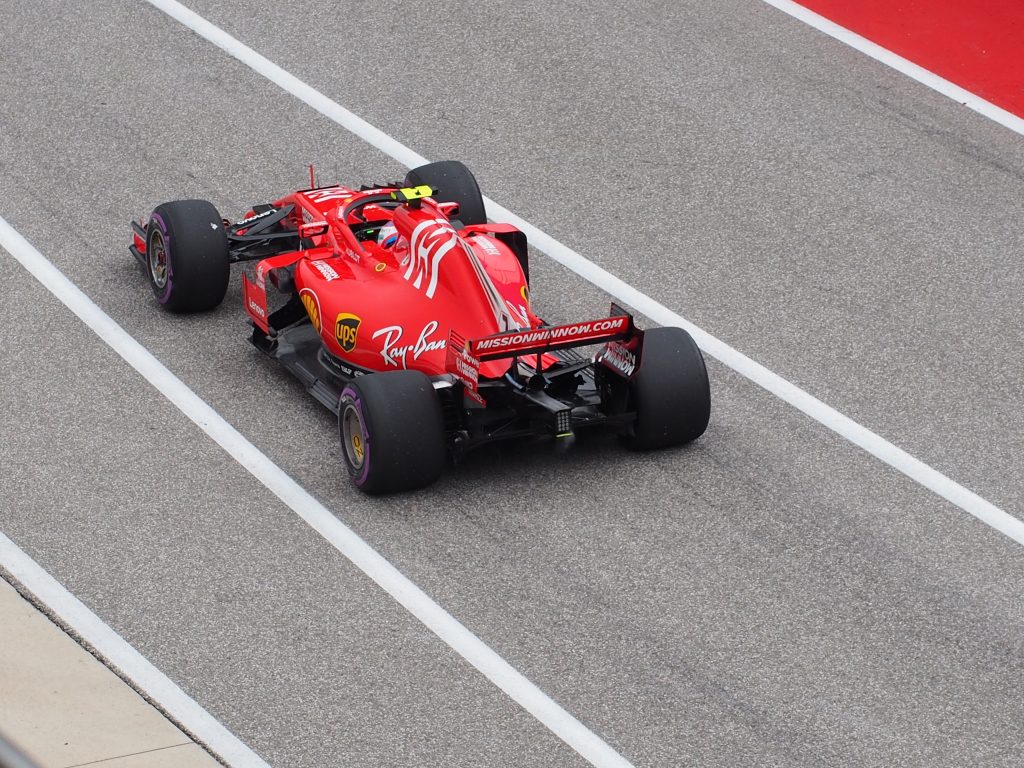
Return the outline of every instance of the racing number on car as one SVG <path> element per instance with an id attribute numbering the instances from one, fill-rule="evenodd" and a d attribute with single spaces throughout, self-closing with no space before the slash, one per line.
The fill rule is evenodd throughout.
<path id="1" fill-rule="evenodd" d="M 335 332 L 336 338 L 339 345 L 344 352 L 351 352 L 356 348 L 358 330 L 361 322 L 361 318 L 353 314 L 341 313 L 336 317 Z"/>
<path id="2" fill-rule="evenodd" d="M 410 238 L 410 248 L 412 255 L 403 277 L 419 290 L 425 278 L 427 282 L 425 292 L 426 298 L 433 298 L 437 285 L 441 260 L 453 248 L 458 244 L 458 237 L 454 229 L 446 222 L 440 219 L 433 219 L 419 223 L 414 229 Z"/>

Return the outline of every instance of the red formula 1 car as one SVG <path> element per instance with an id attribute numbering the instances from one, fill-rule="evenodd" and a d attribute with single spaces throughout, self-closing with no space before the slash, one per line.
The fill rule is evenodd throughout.
<path id="1" fill-rule="evenodd" d="M 447 459 L 490 441 L 538 436 L 567 441 L 579 430 L 604 424 L 618 431 L 630 447 L 645 449 L 673 446 L 693 440 L 705 432 L 710 412 L 709 384 L 702 354 L 682 328 L 637 329 L 631 316 L 614 305 L 608 317 L 556 326 L 545 324 L 531 308 L 526 236 L 508 224 L 488 224 L 478 184 L 465 166 L 456 161 L 440 161 L 410 171 L 403 183 L 356 190 L 338 185 L 300 190 L 272 203 L 254 206 L 239 222 L 229 223 L 207 201 L 185 200 L 158 205 L 145 225 L 133 222 L 134 238 L 130 250 L 145 268 L 159 304 L 174 312 L 200 312 L 216 308 L 225 296 L 232 262 L 256 261 L 254 277 L 243 276 L 244 303 L 252 324 L 252 343 L 299 378 L 314 397 L 338 416 L 344 460 L 356 486 L 372 494 L 420 488 L 438 479 Z"/>

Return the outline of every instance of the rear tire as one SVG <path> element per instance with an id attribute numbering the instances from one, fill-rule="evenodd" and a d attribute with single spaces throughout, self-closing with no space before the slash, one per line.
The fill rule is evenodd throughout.
<path id="1" fill-rule="evenodd" d="M 476 178 L 462 162 L 452 160 L 430 163 L 411 170 L 407 174 L 405 182 L 408 186 L 428 185 L 439 191 L 434 198 L 440 202 L 458 202 L 459 210 L 455 217 L 467 226 L 485 224 L 487 220 L 484 202 Z"/>
<path id="2" fill-rule="evenodd" d="M 623 436 L 627 446 L 637 450 L 646 450 L 670 447 L 687 443 L 701 436 L 706 430 L 710 415 L 710 388 L 705 364 L 700 349 L 685 330 L 673 326 L 647 330 L 644 336 L 641 365 L 630 384 L 630 399 L 636 418 L 631 433 Z"/>
<path id="3" fill-rule="evenodd" d="M 147 227 L 146 248 L 148 278 L 157 301 L 170 311 L 178 313 L 200 312 L 214 309 L 221 303 L 226 293 L 230 272 L 227 237 L 219 213 L 210 202 L 199 200 L 181 200 L 162 204 L 153 211 Z"/>
<path id="4" fill-rule="evenodd" d="M 393 371 L 360 376 L 347 385 L 340 396 L 339 427 L 344 460 L 350 476 L 357 487 L 368 494 L 384 494 L 418 489 L 435 482 L 443 471 L 446 455 L 444 423 L 440 401 L 429 378 L 419 371 Z"/>

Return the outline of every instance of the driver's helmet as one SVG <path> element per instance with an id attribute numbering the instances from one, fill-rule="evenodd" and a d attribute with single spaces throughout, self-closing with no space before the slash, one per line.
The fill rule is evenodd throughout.
<path id="1" fill-rule="evenodd" d="M 392 222 L 387 222 L 380 230 L 378 234 L 377 241 L 378 245 L 384 248 L 389 248 L 395 245 L 398 240 L 399 236 L 397 229 Z"/>

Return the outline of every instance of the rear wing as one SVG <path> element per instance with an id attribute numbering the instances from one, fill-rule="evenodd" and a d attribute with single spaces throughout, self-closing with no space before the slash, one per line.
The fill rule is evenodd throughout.
<path id="1" fill-rule="evenodd" d="M 541 355 L 555 350 L 599 344 L 604 345 L 594 359 L 624 378 L 631 378 L 638 368 L 642 349 L 643 331 L 637 328 L 632 315 L 613 303 L 609 317 L 563 325 L 512 331 L 472 340 L 465 340 L 453 331 L 448 344 L 447 370 L 464 385 L 470 398 L 483 404 L 478 392 L 479 368 L 482 362 L 499 359 Z"/>
<path id="2" fill-rule="evenodd" d="M 559 349 L 581 346 L 599 342 L 625 339 L 633 329 L 632 318 L 626 314 L 602 319 L 534 329 L 512 331 L 470 341 L 468 352 L 482 362 L 496 359 L 540 354 Z"/>

